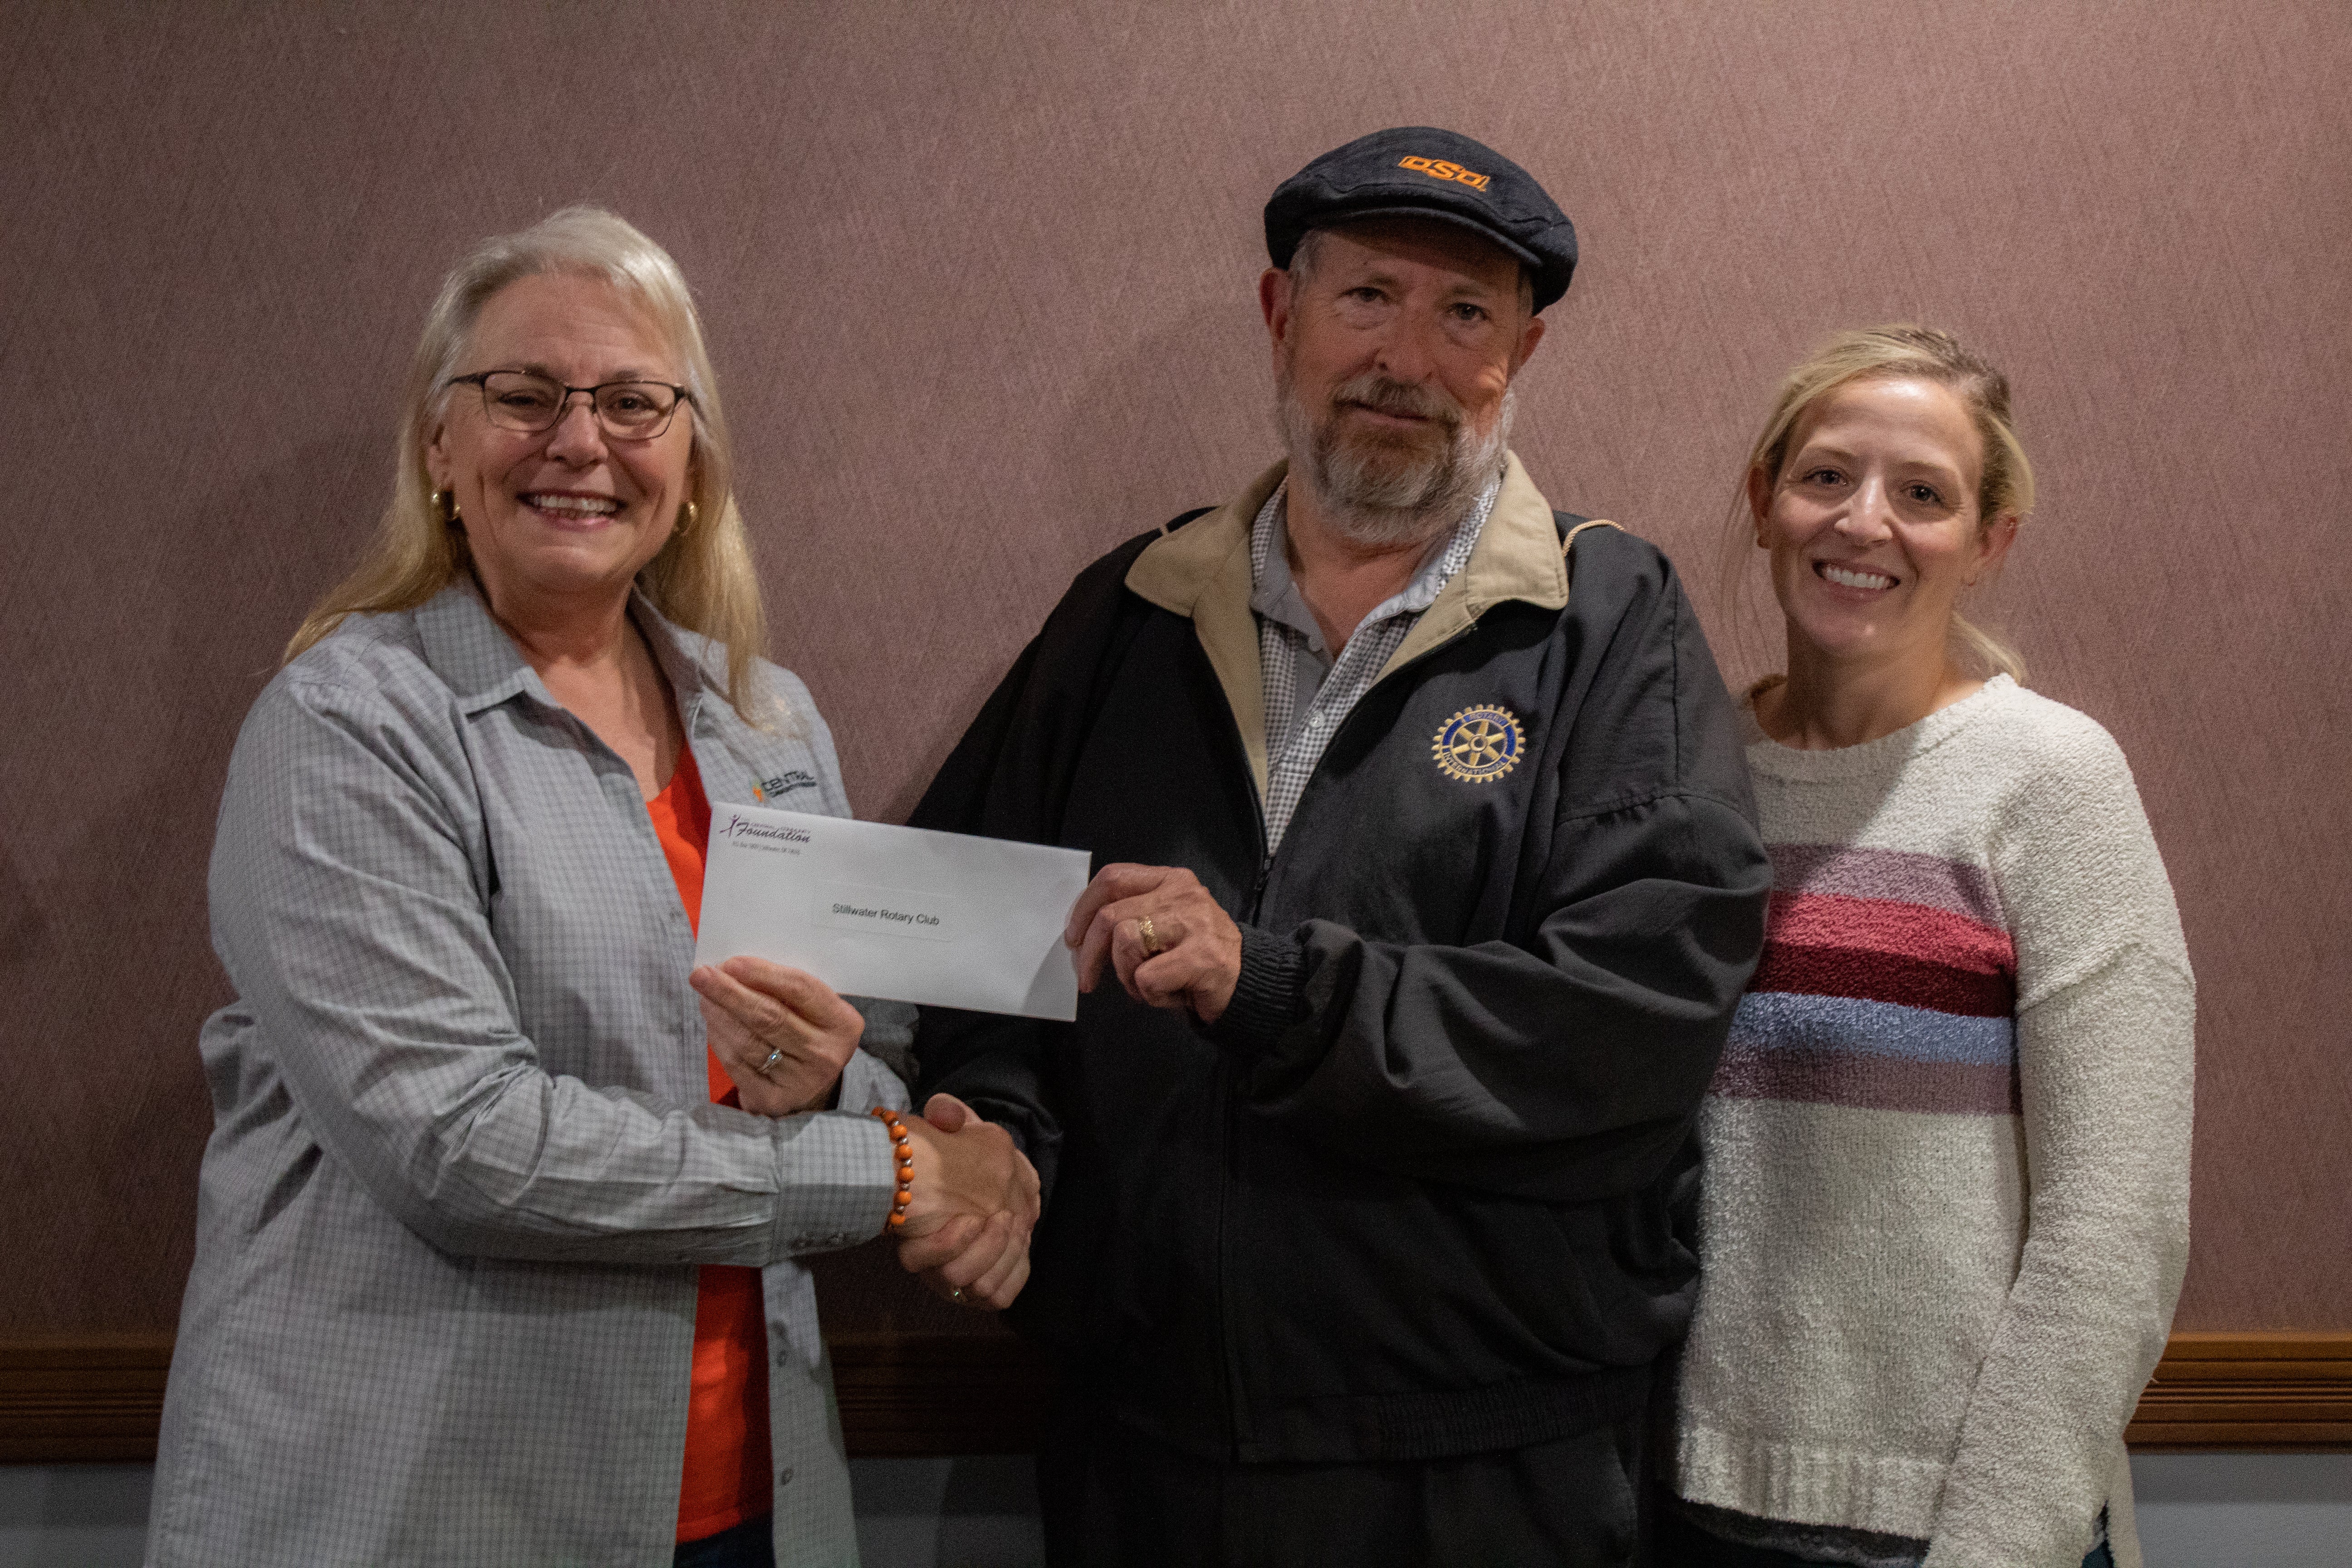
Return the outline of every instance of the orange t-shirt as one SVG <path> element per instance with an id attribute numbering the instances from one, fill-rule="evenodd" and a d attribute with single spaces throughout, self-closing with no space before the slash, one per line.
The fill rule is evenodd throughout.
<path id="1" fill-rule="evenodd" d="M 760 1270 L 749 1267 L 707 1266 L 700 1268 L 689 1404 L 677 1540 L 701 1540 L 772 1511 L 773 1501 L 763 1300 Z M 672 779 L 647 807 L 686 911 L 697 929 L 711 814 L 690 751 L 681 750 Z M 713 1101 L 740 1104 L 740 1095 L 715 1056 L 706 1051 L 709 1089 Z"/>

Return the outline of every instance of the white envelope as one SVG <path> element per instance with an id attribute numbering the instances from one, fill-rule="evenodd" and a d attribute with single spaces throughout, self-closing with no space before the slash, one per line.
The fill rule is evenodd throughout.
<path id="1" fill-rule="evenodd" d="M 698 925 L 698 965 L 748 953 L 805 970 L 843 994 L 1067 1021 L 1076 1016 L 1076 956 L 1062 942 L 1068 914 L 1089 879 L 1089 856 L 1082 851 L 714 802 Z"/>

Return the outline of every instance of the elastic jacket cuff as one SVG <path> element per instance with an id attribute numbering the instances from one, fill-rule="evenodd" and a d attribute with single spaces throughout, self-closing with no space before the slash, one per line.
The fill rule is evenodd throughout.
<path id="1" fill-rule="evenodd" d="M 1265 1053 L 1296 1022 L 1299 1015 L 1307 965 L 1303 947 L 1293 938 L 1243 925 L 1241 960 L 1236 986 L 1227 1008 L 1206 1032 L 1213 1042 L 1235 1054 L 1253 1057 Z"/>

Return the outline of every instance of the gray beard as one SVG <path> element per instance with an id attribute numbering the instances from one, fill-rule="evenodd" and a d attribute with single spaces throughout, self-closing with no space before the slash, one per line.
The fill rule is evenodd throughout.
<path id="1" fill-rule="evenodd" d="M 1516 389 L 1507 390 L 1490 431 L 1477 436 L 1458 408 L 1425 389 L 1409 389 L 1413 412 L 1448 421 L 1447 440 L 1434 452 L 1416 452 L 1398 444 L 1342 437 L 1336 410 L 1318 422 L 1300 403 L 1286 365 L 1277 384 L 1277 419 L 1289 459 L 1290 481 L 1310 486 L 1326 521 L 1348 542 L 1366 548 L 1388 548 L 1428 542 L 1458 523 L 1501 468 L 1515 412 Z M 1335 397 L 1361 391 L 1360 378 L 1338 389 Z"/>

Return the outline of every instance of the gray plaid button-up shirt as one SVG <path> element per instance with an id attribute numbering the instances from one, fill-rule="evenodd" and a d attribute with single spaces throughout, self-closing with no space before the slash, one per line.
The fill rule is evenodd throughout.
<path id="1" fill-rule="evenodd" d="M 709 1102 L 689 925 L 631 768 L 551 697 L 468 585 L 408 612 L 355 619 L 284 669 L 257 700 L 234 751 L 209 883 L 215 945 L 238 998 L 206 1023 L 201 1042 L 217 1118 L 201 1168 L 197 1249 L 169 1383 L 151 1525 L 149 1563 L 321 1568 L 327 1564 L 667 1564 L 673 1554 L 699 1264 L 764 1268 L 778 1560 L 791 1564 L 855 1562 L 847 1474 L 807 1274 L 791 1258 L 877 1235 L 894 1191 L 886 1132 L 863 1109 L 906 1102 L 903 1085 L 865 1051 L 843 1077 L 839 1112 L 771 1121 Z M 847 816 L 831 738 L 796 679 L 762 667 L 782 710 L 766 730 L 746 723 L 723 699 L 724 654 L 638 605 L 633 610 L 669 680 L 709 796 Z M 912 1009 L 868 1003 L 868 1043 L 904 1050 Z"/>
<path id="2" fill-rule="evenodd" d="M 1251 532 L 1252 609 L 1258 619 L 1268 773 L 1264 812 L 1267 855 L 1277 849 L 1307 784 L 1332 738 L 1426 610 L 1470 557 L 1500 491 L 1503 478 L 1498 473 L 1453 530 L 1433 542 L 1409 584 L 1369 612 L 1336 658 L 1325 646 L 1319 627 L 1288 569 L 1286 546 L 1287 479 L 1278 486 L 1255 515 Z"/>

